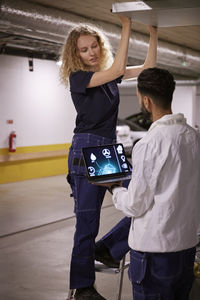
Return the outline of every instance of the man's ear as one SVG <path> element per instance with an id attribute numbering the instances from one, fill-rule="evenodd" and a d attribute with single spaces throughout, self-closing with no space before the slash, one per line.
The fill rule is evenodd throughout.
<path id="1" fill-rule="evenodd" d="M 152 102 L 151 98 L 147 97 L 149 96 L 144 96 L 143 101 L 144 105 L 147 110 L 147 111 L 151 112 L 151 108 Z"/>

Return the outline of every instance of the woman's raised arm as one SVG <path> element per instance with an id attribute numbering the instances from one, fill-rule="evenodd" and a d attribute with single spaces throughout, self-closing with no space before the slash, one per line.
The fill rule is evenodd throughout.
<path id="1" fill-rule="evenodd" d="M 129 41 L 130 36 L 131 22 L 130 18 L 123 16 L 118 16 L 122 24 L 122 30 L 120 42 L 119 47 L 117 52 L 113 63 L 111 67 L 104 71 L 95 72 L 92 77 L 88 86 L 89 88 L 92 87 L 98 86 L 113 80 L 123 75 L 124 75 L 126 68 L 127 57 Z"/>
<path id="2" fill-rule="evenodd" d="M 143 65 L 137 66 L 127 67 L 125 72 L 124 75 L 123 79 L 128 79 L 136 77 L 140 74 L 141 71 L 147 68 L 155 67 L 156 66 L 157 56 L 157 28 L 148 25 L 150 36 L 149 46 L 147 54 L 145 61 Z"/>

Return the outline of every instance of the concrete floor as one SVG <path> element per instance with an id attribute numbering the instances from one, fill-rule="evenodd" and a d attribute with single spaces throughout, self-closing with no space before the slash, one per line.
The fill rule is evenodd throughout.
<path id="1" fill-rule="evenodd" d="M 69 267 L 75 220 L 73 213 L 73 199 L 69 197 L 70 190 L 66 182 L 65 176 L 58 176 L 0 185 L 0 300 L 65 300 L 67 296 L 69 276 Z M 96 273 L 96 283 L 98 291 L 108 300 L 115 300 L 119 277 L 115 274 Z M 107 192 L 104 202 L 101 218 L 99 237 L 108 231 L 123 215 L 113 207 L 111 197 Z M 126 270 L 123 283 L 122 300 L 132 300 L 131 286 L 127 274 Z M 191 300 L 200 300 L 200 284 L 196 280 L 191 295 Z"/>
<path id="2" fill-rule="evenodd" d="M 65 176 L 58 176 L 0 185 L 0 295 L 0 300 L 63 300 L 67 298 L 69 275 L 69 267 L 74 230 L 75 220 L 73 213 L 73 199 L 69 197 L 70 190 L 66 182 Z M 103 205 L 99 237 L 108 231 L 123 215 L 113 207 L 110 195 L 107 192 Z M 96 273 L 96 283 L 98 291 L 107 299 L 112 300 L 116 299 L 116 287 L 118 283 L 119 276 L 115 274 Z M 127 275 L 127 270 L 125 273 L 123 291 L 123 300 L 131 299 L 131 287 Z"/>

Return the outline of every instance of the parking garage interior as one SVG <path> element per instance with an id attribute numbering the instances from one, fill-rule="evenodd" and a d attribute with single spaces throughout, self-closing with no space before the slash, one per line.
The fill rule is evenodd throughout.
<path id="1" fill-rule="evenodd" d="M 146 55 L 148 44 L 148 31 L 146 26 L 149 22 L 158 27 L 158 66 L 169 70 L 174 76 L 176 84 L 172 107 L 174 113 L 183 112 L 189 124 L 200 132 L 200 25 L 199 16 L 200 8 L 199 1 L 152 1 L 118 1 L 116 6 L 112 0 L 88 0 L 84 1 L 76 0 L 58 1 L 46 0 L 1 0 L 0 13 L 0 211 L 0 300 L 57 300 L 66 299 L 68 295 L 70 261 L 75 223 L 74 204 L 70 189 L 66 179 L 68 169 L 67 160 L 75 123 L 76 113 L 71 98 L 69 88 L 65 88 L 59 81 L 59 59 L 61 50 L 67 34 L 72 26 L 80 22 L 88 22 L 102 27 L 112 44 L 114 55 L 118 46 L 121 28 L 115 13 L 128 14 L 133 18 L 131 36 L 127 61 L 129 65 L 137 65 L 142 63 Z M 119 84 L 120 95 L 119 118 L 124 119 L 140 111 L 136 91 L 136 79 Z M 101 214 L 101 222 L 98 237 L 104 234 L 123 217 L 122 213 L 113 206 L 111 195 L 106 192 Z M 116 288 L 119 284 L 119 273 L 112 272 L 96 272 L 96 285 L 101 294 L 109 300 L 114 300 L 117 296 Z M 128 7 L 122 4 L 126 3 L 150 5 L 157 14 L 149 17 L 148 13 L 141 17 L 137 15 L 138 8 L 128 11 Z M 132 300 L 132 292 L 127 270 L 125 270 L 121 295 L 122 300 Z M 197 275 L 190 296 L 190 300 L 200 300 L 200 280 Z M 9 146 L 9 138 L 12 133 L 16 134 L 16 149 L 11 153 Z M 160 20 L 160 11 L 165 12 Z M 130 260 L 127 254 L 126 261 Z"/>

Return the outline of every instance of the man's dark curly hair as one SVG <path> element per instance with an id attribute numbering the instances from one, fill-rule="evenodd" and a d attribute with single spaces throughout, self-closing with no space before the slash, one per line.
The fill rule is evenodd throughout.
<path id="1" fill-rule="evenodd" d="M 144 70 L 143 70 L 138 77 L 137 82 L 138 82 L 137 86 L 138 90 L 142 96 L 149 96 L 156 105 L 164 109 L 167 109 L 171 107 L 171 104 L 175 87 L 175 83 L 174 79 L 172 75 L 169 71 L 163 69 L 157 68 L 149 68 Z"/>

